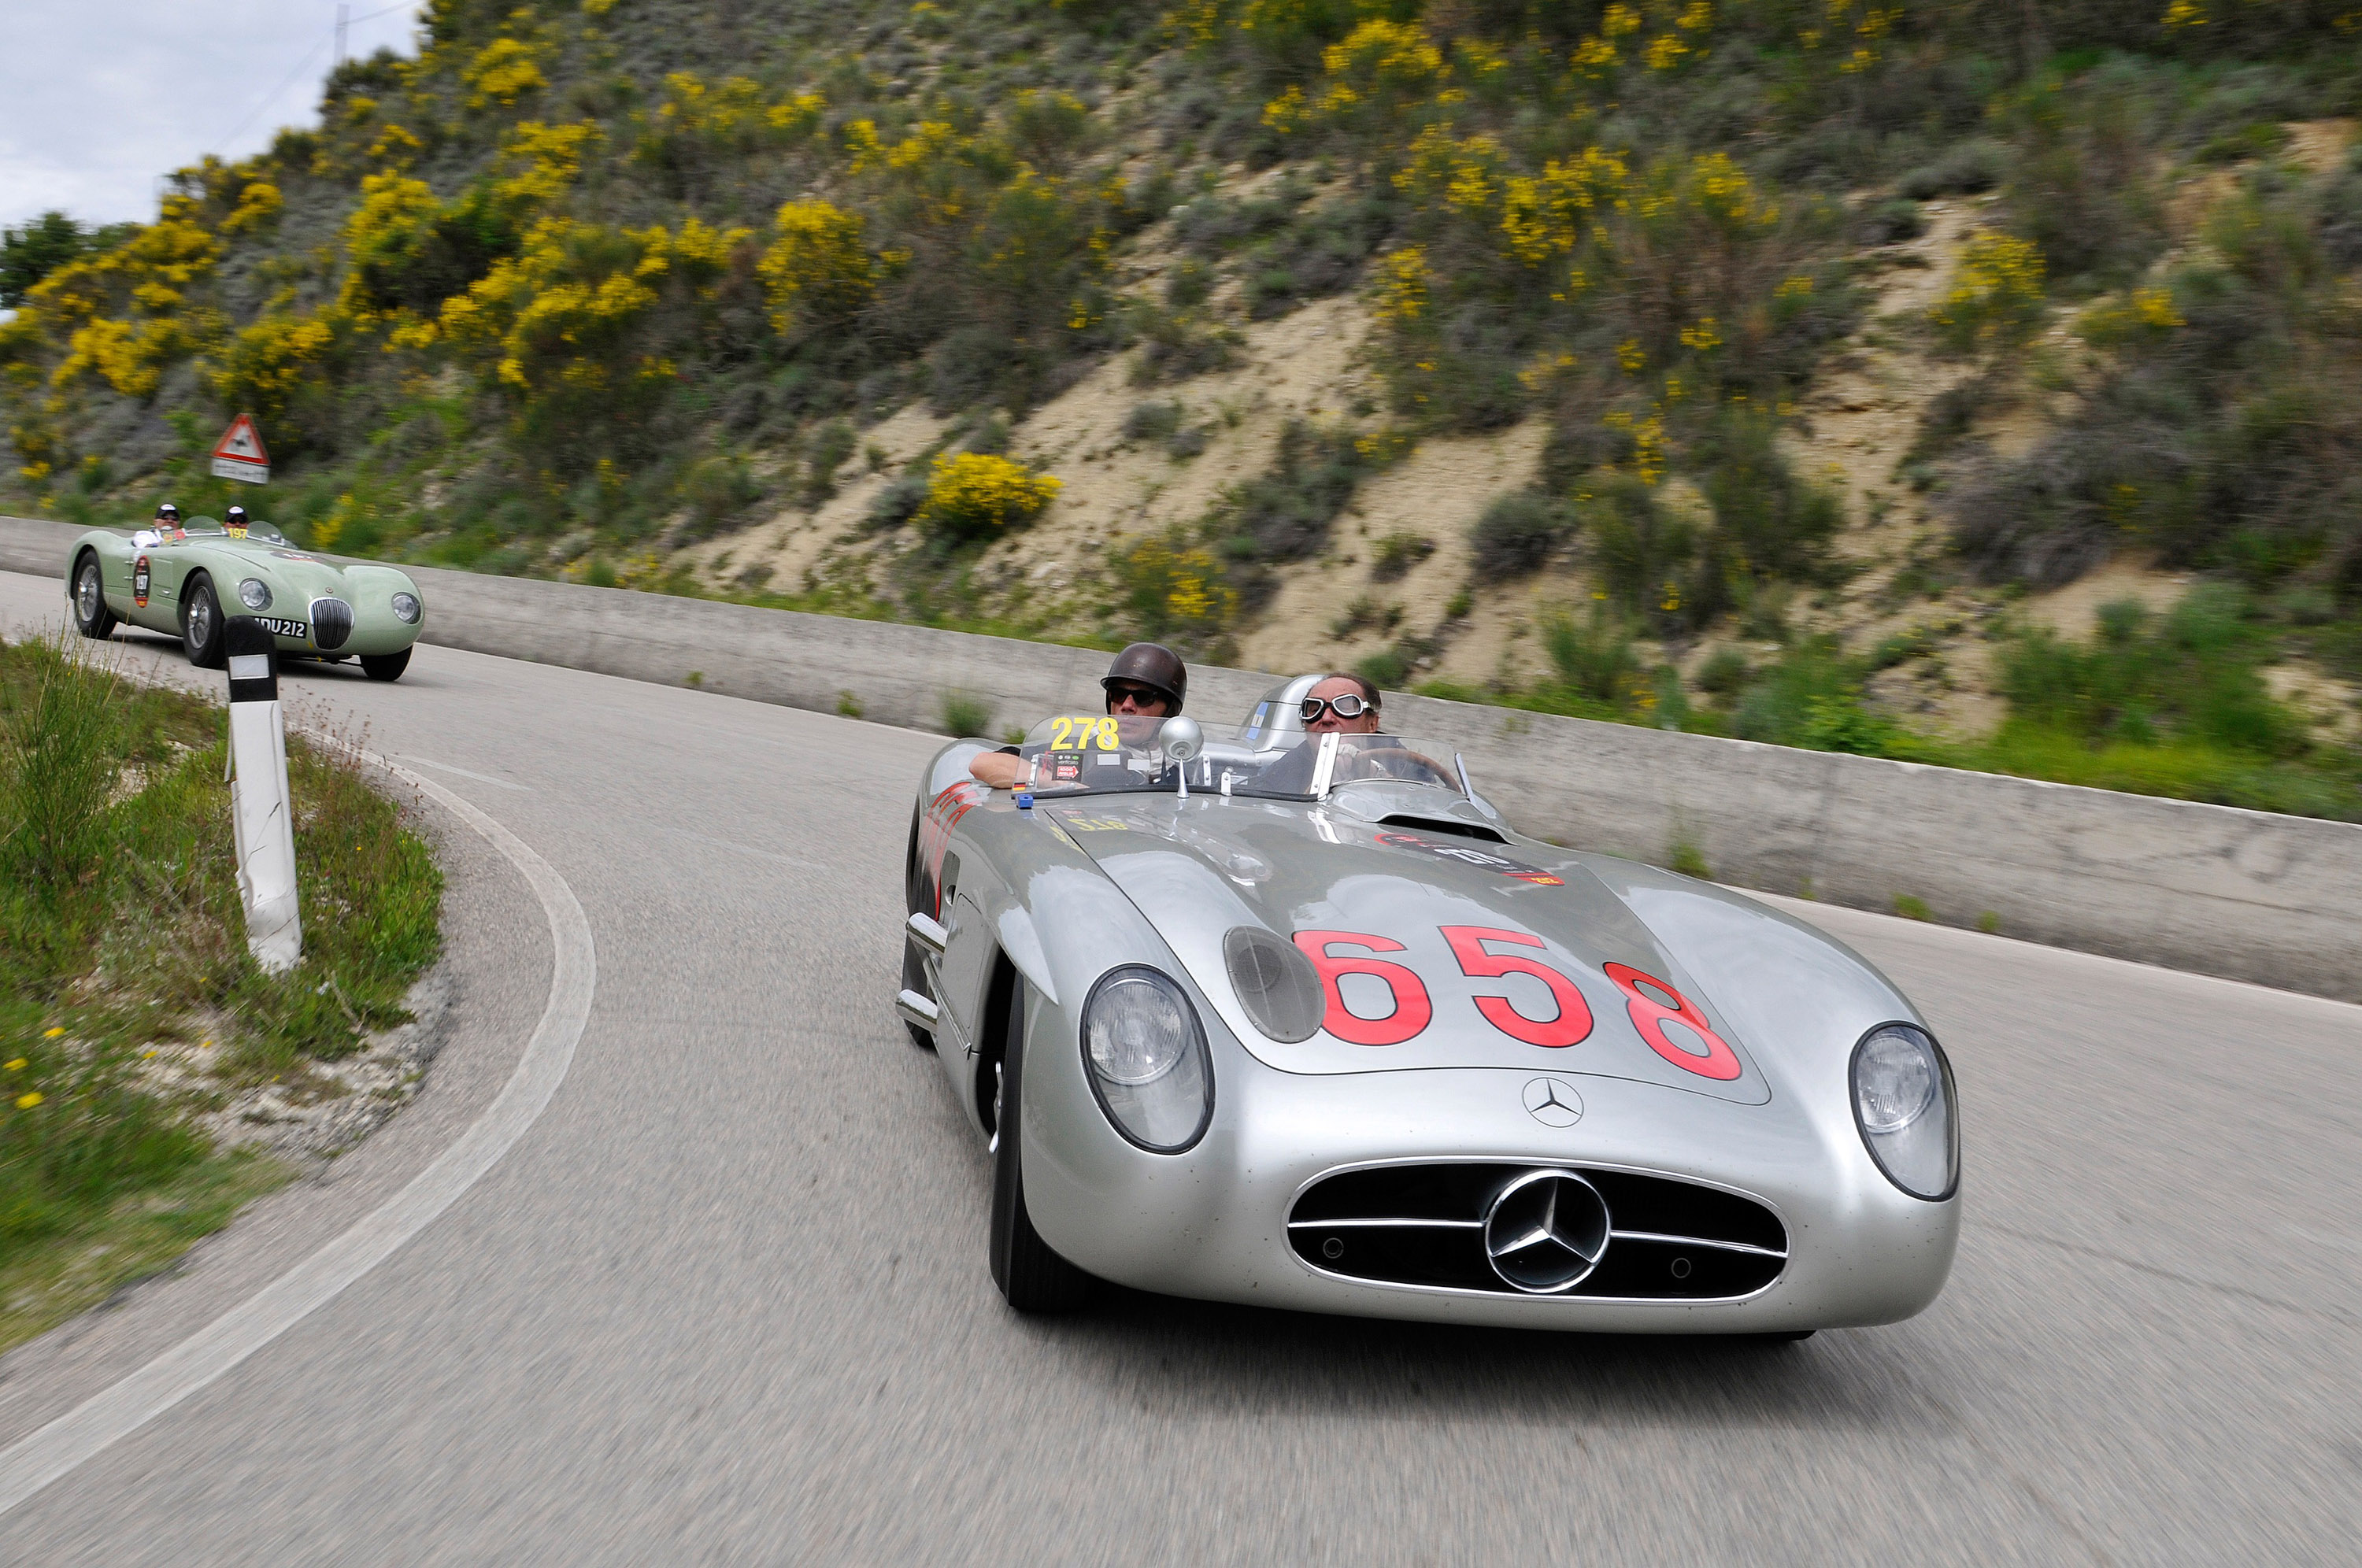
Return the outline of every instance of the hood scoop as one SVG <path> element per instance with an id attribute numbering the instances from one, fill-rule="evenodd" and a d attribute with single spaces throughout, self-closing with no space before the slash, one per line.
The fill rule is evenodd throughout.
<path id="1" fill-rule="evenodd" d="M 1452 817 L 1424 815 L 1397 812 L 1377 818 L 1377 825 L 1458 835 L 1492 844 L 1506 844 L 1509 841 L 1503 833 L 1488 824 Z"/>

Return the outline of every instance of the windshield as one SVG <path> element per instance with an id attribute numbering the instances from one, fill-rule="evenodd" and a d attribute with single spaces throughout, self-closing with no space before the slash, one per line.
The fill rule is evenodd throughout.
<path id="1" fill-rule="evenodd" d="M 1425 784 L 1460 793 L 1450 749 L 1390 734 L 1319 734 L 1205 724 L 1201 751 L 1184 764 L 1167 756 L 1159 744 L 1164 720 L 1070 713 L 1037 724 L 1016 750 L 1027 766 L 1015 788 L 1041 796 L 1181 791 L 1273 799 L 1318 800 L 1340 785 L 1369 778 Z"/>
<path id="2" fill-rule="evenodd" d="M 198 515 L 187 519 L 181 526 L 186 535 L 225 535 L 227 531 L 223 521 L 205 515 Z M 286 544 L 285 538 L 271 524 L 254 519 L 247 525 L 247 536 L 263 543 Z"/>

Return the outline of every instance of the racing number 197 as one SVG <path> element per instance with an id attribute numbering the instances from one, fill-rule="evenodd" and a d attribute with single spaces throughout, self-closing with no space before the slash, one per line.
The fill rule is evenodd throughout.
<path id="1" fill-rule="evenodd" d="M 1402 1043 L 1423 1032 L 1432 1019 L 1433 1004 L 1423 982 L 1413 969 L 1381 957 L 1331 953 L 1331 946 L 1359 947 L 1367 955 L 1405 952 L 1403 944 L 1373 934 L 1334 931 L 1303 931 L 1293 938 L 1319 973 L 1325 995 L 1324 1029 L 1352 1045 L 1382 1046 Z M 1575 1045 L 1591 1034 L 1595 1018 L 1575 982 L 1535 956 L 1493 952 L 1492 944 L 1541 949 L 1541 939 L 1518 932 L 1471 926 L 1439 927 L 1464 975 L 1476 979 L 1523 974 L 1541 980 L 1552 995 L 1557 1011 L 1549 1019 L 1535 1019 L 1519 1012 L 1505 995 L 1473 998 L 1481 1015 L 1497 1030 L 1525 1043 L 1554 1049 Z M 1626 998 L 1628 1015 L 1645 1044 L 1669 1063 L 1703 1077 L 1726 1081 L 1739 1077 L 1743 1067 L 1729 1045 L 1711 1028 L 1701 1009 L 1669 984 L 1623 964 L 1605 964 L 1604 974 Z M 1346 1010 L 1339 983 L 1343 975 L 1368 975 L 1386 985 L 1394 1009 L 1383 1018 L 1367 1019 Z M 1705 1055 L 1676 1042 L 1663 1027 L 1668 1020 L 1680 1021 L 1705 1045 Z"/>

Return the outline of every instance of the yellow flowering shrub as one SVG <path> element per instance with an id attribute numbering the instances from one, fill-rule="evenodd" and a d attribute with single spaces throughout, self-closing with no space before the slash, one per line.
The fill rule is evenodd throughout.
<path id="1" fill-rule="evenodd" d="M 1418 89 L 1443 72 L 1442 53 L 1418 22 L 1398 22 L 1380 17 L 1361 22 L 1344 39 L 1323 51 L 1323 69 L 1338 82 L 1351 83 L 1368 94 L 1394 94 Z"/>
<path id="2" fill-rule="evenodd" d="M 64 387 L 86 373 L 94 373 L 122 395 L 143 399 L 153 395 L 164 367 L 188 354 L 193 346 L 180 322 L 168 316 L 141 323 L 99 317 L 76 329 L 70 338 L 67 354 L 51 374 L 52 385 Z"/>
<path id="3" fill-rule="evenodd" d="M 259 181 L 245 186 L 240 194 L 236 207 L 221 226 L 226 233 L 239 233 L 260 227 L 275 220 L 283 206 L 283 198 L 278 186 L 270 182 Z"/>
<path id="4" fill-rule="evenodd" d="M 362 199 L 344 226 L 347 271 L 338 303 L 341 309 L 357 315 L 397 306 L 411 297 L 405 274 L 416 262 L 444 209 L 425 182 L 394 172 L 367 176 L 362 182 Z"/>
<path id="5" fill-rule="evenodd" d="M 822 200 L 786 203 L 775 217 L 775 238 L 757 264 L 777 328 L 785 335 L 846 316 L 868 300 L 876 285 L 877 265 L 863 244 L 865 219 L 858 214 L 845 212 Z"/>
<path id="6" fill-rule="evenodd" d="M 826 98 L 819 92 L 805 92 L 794 94 L 767 110 L 767 120 L 771 129 L 785 138 L 799 140 L 811 134 L 818 127 L 826 108 Z"/>
<path id="7" fill-rule="evenodd" d="M 1130 634 L 1203 648 L 1221 635 L 1236 613 L 1239 595 L 1221 580 L 1220 565 L 1209 550 L 1185 544 L 1179 538 L 1151 536 L 1133 544 L 1116 556 L 1113 563 Z"/>
<path id="8" fill-rule="evenodd" d="M 1540 177 L 1513 176 L 1505 180 L 1500 228 L 1514 257 L 1527 267 L 1538 266 L 1555 256 L 1571 255 L 1585 238 L 1601 208 L 1620 204 L 1629 171 L 1621 158 L 1592 146 L 1571 159 L 1548 160 Z"/>
<path id="9" fill-rule="evenodd" d="M 934 531 L 958 539 L 992 536 L 1032 520 L 1053 501 L 1063 486 L 1055 477 L 1034 473 L 1012 459 L 990 454 L 970 452 L 936 457 L 919 519 Z"/>
<path id="10" fill-rule="evenodd" d="M 411 166 L 424 148 L 422 139 L 403 126 L 390 123 L 382 127 L 365 153 L 366 161 L 382 171 L 399 171 Z"/>
<path id="11" fill-rule="evenodd" d="M 526 94 L 541 90 L 548 85 L 531 46 L 513 38 L 498 38 L 480 50 L 461 72 L 462 80 L 476 91 L 469 104 L 479 107 L 490 101 L 511 106 Z"/>
<path id="12" fill-rule="evenodd" d="M 234 336 L 208 371 L 215 394 L 228 407 L 250 413 L 268 423 L 286 410 L 292 395 L 304 381 L 317 374 L 336 336 L 332 323 L 320 315 L 265 315 Z"/>
<path id="13" fill-rule="evenodd" d="M 587 121 L 551 125 L 531 120 L 519 122 L 502 140 L 500 163 L 505 176 L 493 186 L 497 194 L 513 208 L 547 208 L 560 199 L 577 177 L 586 149 L 603 136 L 598 125 Z"/>
<path id="14" fill-rule="evenodd" d="M 2158 288 L 2137 288 L 2123 298 L 2097 305 L 2081 315 L 2074 326 L 2079 336 L 2097 347 L 2112 347 L 2147 337 L 2153 337 L 2186 325 L 2169 290 Z"/>
<path id="15" fill-rule="evenodd" d="M 1959 351 L 1998 347 L 2025 340 L 2040 324 L 2046 284 L 2046 267 L 2040 251 L 2031 241 L 2000 232 L 1977 235 L 1964 248 L 1952 286 L 1931 312 L 1931 320 L 1943 342 Z"/>
<path id="16" fill-rule="evenodd" d="M 1427 309 L 1430 278 L 1424 247 L 1413 245 L 1391 252 L 1380 260 L 1378 300 L 1375 315 L 1382 323 L 1403 324 L 1417 322 Z"/>

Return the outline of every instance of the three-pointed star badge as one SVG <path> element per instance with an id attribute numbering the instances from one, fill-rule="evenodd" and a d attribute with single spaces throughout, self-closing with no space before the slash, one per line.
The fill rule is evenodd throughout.
<path id="1" fill-rule="evenodd" d="M 1573 1125 L 1584 1114 L 1583 1102 L 1573 1086 L 1561 1078 L 1540 1077 L 1529 1081 L 1524 1088 L 1522 1098 L 1524 1106 L 1536 1120 L 1548 1126 L 1562 1128 Z"/>

